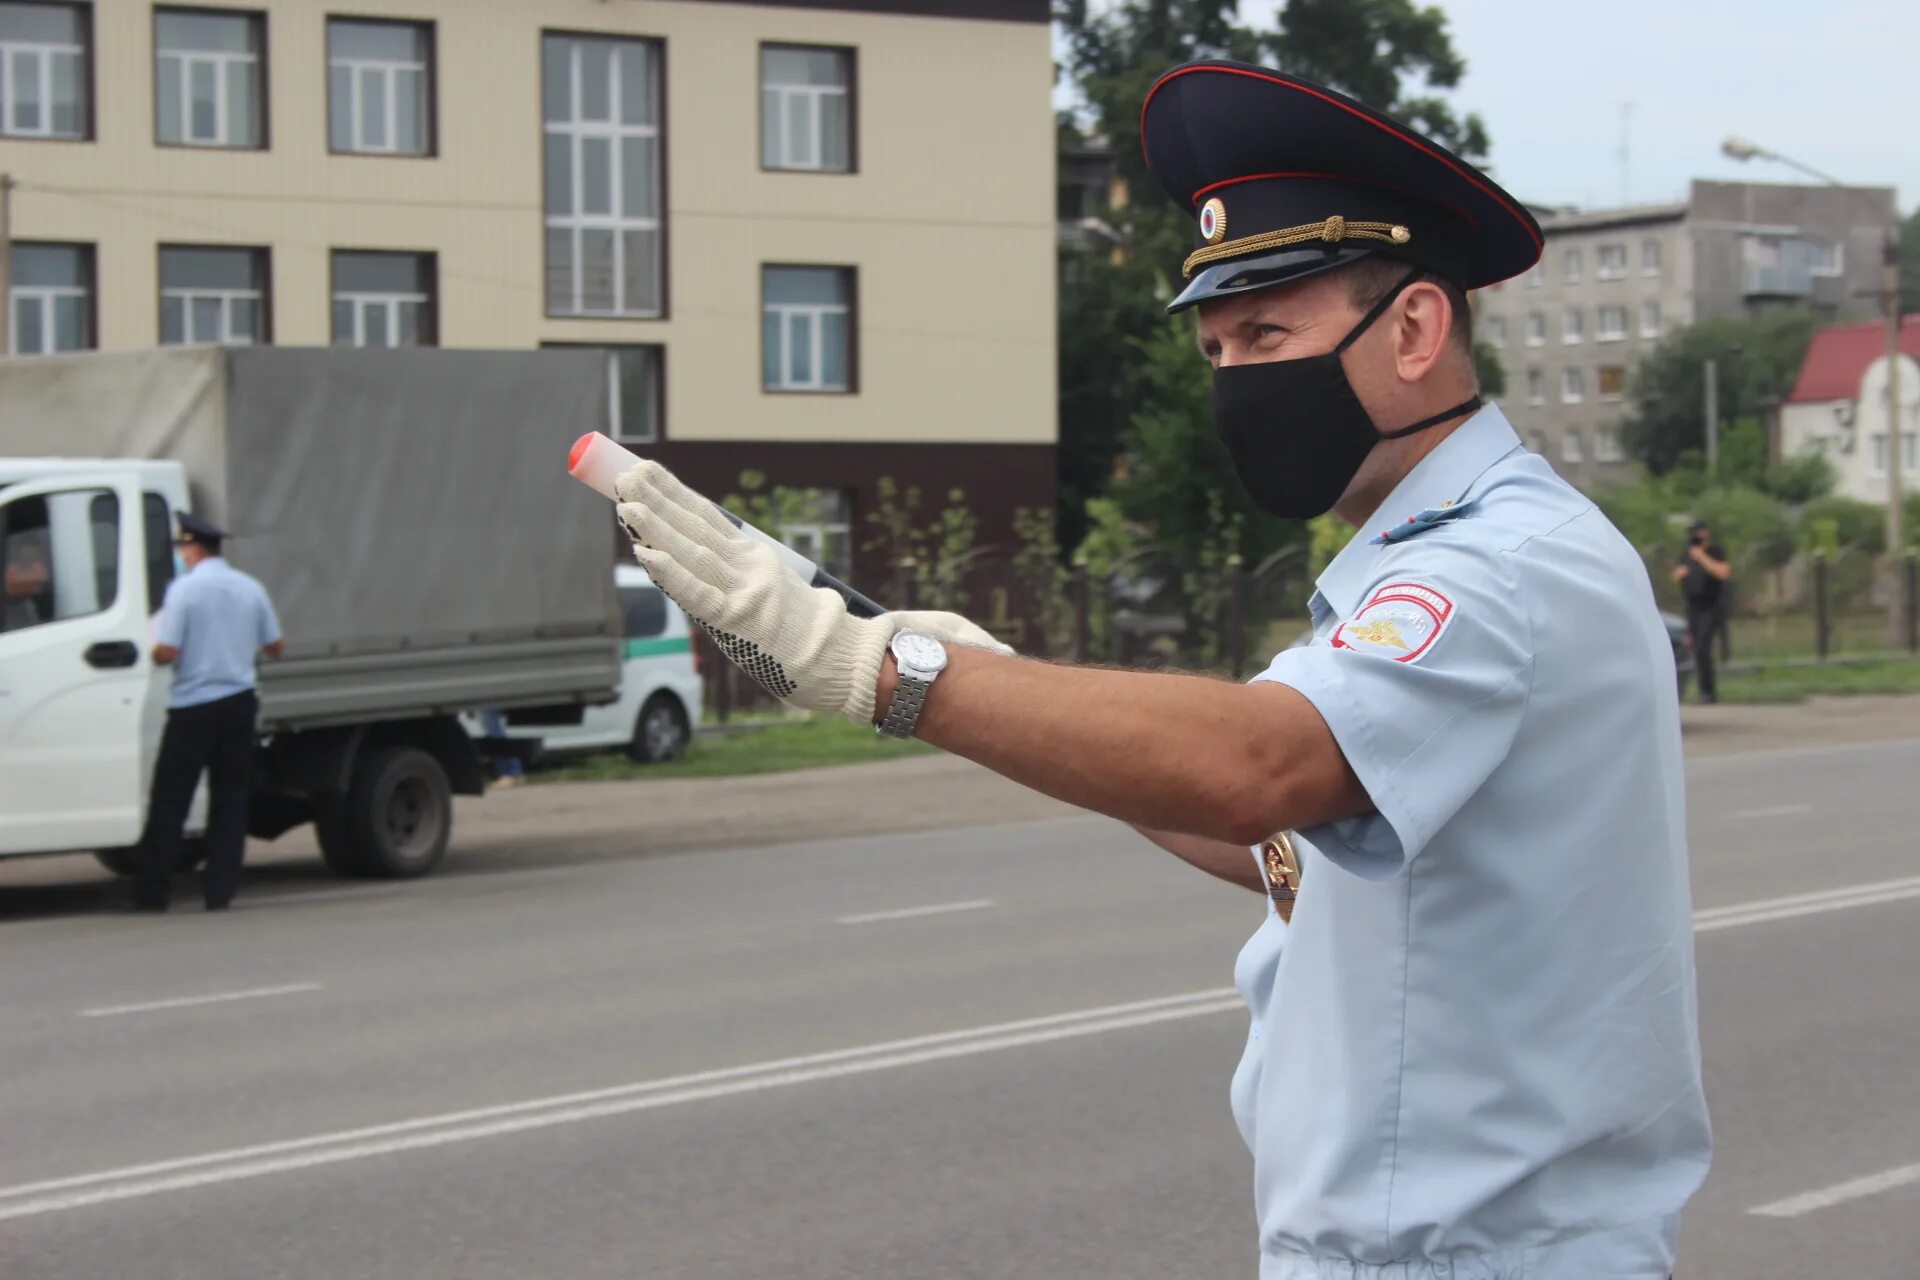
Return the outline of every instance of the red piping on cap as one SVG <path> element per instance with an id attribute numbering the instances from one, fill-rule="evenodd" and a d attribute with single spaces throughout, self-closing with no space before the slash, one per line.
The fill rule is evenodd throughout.
<path id="1" fill-rule="evenodd" d="M 1512 214 L 1538 248 L 1544 249 L 1543 238 L 1528 219 L 1505 197 L 1450 158 L 1413 136 L 1373 118 L 1345 102 L 1303 85 L 1258 72 L 1228 67 L 1204 65 L 1175 70 L 1162 77 L 1149 91 L 1141 112 L 1142 153 L 1150 161 L 1146 147 L 1145 116 L 1153 97 L 1164 85 L 1186 74 L 1208 72 L 1243 76 L 1299 91 L 1325 102 L 1382 131 L 1440 162 Z"/>
<path id="2" fill-rule="evenodd" d="M 1477 219 L 1465 211 L 1449 203 L 1436 200 L 1426 195 L 1417 195 L 1386 183 L 1344 175 L 1307 172 L 1258 173 L 1209 184 L 1195 193 L 1192 200 L 1196 207 L 1206 195 L 1221 188 L 1248 182 L 1272 179 L 1317 179 L 1343 182 L 1374 187 L 1445 208 L 1472 226 L 1478 227 Z"/>

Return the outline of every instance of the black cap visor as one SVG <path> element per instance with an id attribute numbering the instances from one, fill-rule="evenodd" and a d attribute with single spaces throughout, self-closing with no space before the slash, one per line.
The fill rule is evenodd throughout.
<path id="1" fill-rule="evenodd" d="M 1175 314 L 1212 299 L 1246 293 L 1316 276 L 1371 256 L 1376 251 L 1358 246 L 1306 246 L 1287 248 L 1268 253 L 1211 264 L 1200 269 L 1166 308 L 1168 314 Z"/>

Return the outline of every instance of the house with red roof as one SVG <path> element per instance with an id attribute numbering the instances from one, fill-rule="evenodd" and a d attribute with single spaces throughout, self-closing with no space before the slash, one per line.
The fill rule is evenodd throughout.
<path id="1" fill-rule="evenodd" d="M 1780 418 L 1780 454 L 1789 458 L 1811 453 L 1825 456 L 1834 469 L 1838 494 L 1883 505 L 1888 494 L 1887 329 L 1882 321 L 1832 325 L 1816 332 Z M 1920 491 L 1920 316 L 1907 316 L 1900 331 L 1897 393 L 1900 402 L 1901 476 L 1906 492 Z"/>

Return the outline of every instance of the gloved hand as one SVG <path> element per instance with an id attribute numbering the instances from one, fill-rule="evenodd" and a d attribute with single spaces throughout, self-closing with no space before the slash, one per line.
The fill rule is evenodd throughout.
<path id="1" fill-rule="evenodd" d="M 1011 650 L 960 615 L 941 612 L 897 612 L 866 620 L 850 615 L 838 594 L 803 582 L 781 564 L 773 551 L 734 528 L 708 500 L 685 486 L 657 462 L 643 461 L 619 477 L 617 513 L 634 544 L 636 557 L 658 587 L 711 635 L 722 651 L 778 699 L 806 710 L 838 712 L 857 724 L 874 725 L 876 686 L 888 646 L 896 631 L 912 628 L 947 642 L 1011 654 Z"/>

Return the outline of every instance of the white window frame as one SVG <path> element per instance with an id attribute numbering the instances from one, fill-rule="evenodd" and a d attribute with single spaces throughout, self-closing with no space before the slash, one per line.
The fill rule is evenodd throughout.
<path id="1" fill-rule="evenodd" d="M 1902 467 L 1903 473 L 1915 467 L 1916 457 L 1920 455 L 1920 432 L 1901 430 L 1900 436 Z M 1873 435 L 1874 456 L 1871 469 L 1872 473 L 1884 475 L 1887 470 L 1889 433 L 1884 430 Z"/>
<path id="2" fill-rule="evenodd" d="M 1528 314 L 1525 344 L 1530 347 L 1539 347 L 1545 345 L 1547 324 L 1545 312 L 1534 311 Z"/>
<path id="3" fill-rule="evenodd" d="M 1608 305 L 1597 308 L 1596 325 L 1596 342 L 1615 342 L 1627 340 L 1628 335 L 1629 314 L 1625 306 L 1618 305 Z M 1617 316 L 1619 323 L 1617 328 L 1609 328 L 1607 322 L 1609 315 Z"/>
<path id="4" fill-rule="evenodd" d="M 852 351 L 851 306 L 846 304 L 763 303 L 763 314 L 778 317 L 776 329 L 778 348 L 777 379 L 763 388 L 767 391 L 817 391 L 842 392 L 850 390 L 850 381 L 828 382 L 823 379 L 824 319 L 832 315 L 847 317 L 849 365 Z M 807 318 L 810 347 L 810 379 L 803 382 L 790 379 L 792 345 L 789 320 L 797 316 Z"/>
<path id="5" fill-rule="evenodd" d="M 1662 320 L 1660 304 L 1656 301 L 1642 303 L 1640 310 L 1640 336 L 1644 338 L 1660 338 L 1662 331 Z"/>
<path id="6" fill-rule="evenodd" d="M 1617 463 L 1625 460 L 1625 455 L 1620 445 L 1617 427 L 1597 427 L 1594 432 L 1593 455 L 1595 461 L 1603 463 Z"/>
<path id="7" fill-rule="evenodd" d="M 385 307 L 389 339 L 397 336 L 400 327 L 399 318 L 401 306 L 410 303 L 420 306 L 425 315 L 432 295 L 417 292 L 335 291 L 332 295 L 332 303 L 348 302 L 352 307 L 352 346 L 358 348 L 366 347 L 366 315 L 375 307 Z M 399 348 L 401 344 L 391 340 L 384 345 L 390 349 Z"/>
<path id="8" fill-rule="evenodd" d="M 1528 288 L 1540 288 L 1544 283 L 1544 269 L 1543 262 L 1537 260 L 1527 272 L 1525 277 Z"/>
<path id="9" fill-rule="evenodd" d="M 264 119 L 260 131 L 261 143 L 251 143 L 231 140 L 232 133 L 229 106 L 229 65 L 239 63 L 257 67 L 261 56 L 256 52 L 215 51 L 191 49 L 171 49 L 160 46 L 156 39 L 155 52 L 156 93 L 159 64 L 170 59 L 179 63 L 179 115 L 182 138 L 163 142 L 162 145 L 247 149 L 258 149 L 265 143 Z M 209 63 L 214 65 L 214 137 L 195 137 L 192 113 L 192 69 L 198 63 Z M 261 30 L 261 19 L 253 12 L 232 11 L 219 14 L 245 23 L 256 36 Z M 257 75 L 252 78 L 259 90 L 255 96 L 255 110 L 265 111 L 265 78 Z"/>
<path id="10" fill-rule="evenodd" d="M 1583 403 L 1585 398 L 1583 370 L 1577 366 L 1570 366 L 1562 369 L 1562 382 L 1561 403 L 1566 404 L 1576 404 Z"/>
<path id="11" fill-rule="evenodd" d="M 69 350 L 86 350 L 91 348 L 64 348 L 44 346 L 34 351 L 22 351 L 18 345 L 22 328 L 18 321 L 21 305 L 37 305 L 41 312 L 40 332 L 45 339 L 54 333 L 55 304 L 59 298 L 78 298 L 85 312 L 89 291 L 85 286 L 29 286 L 13 285 L 10 289 L 9 308 L 8 355 L 36 355 L 59 354 Z"/>
<path id="12" fill-rule="evenodd" d="M 1563 251 L 1563 280 L 1567 283 L 1577 283 L 1581 281 L 1583 272 L 1583 253 L 1579 247 L 1569 247 Z"/>
<path id="13" fill-rule="evenodd" d="M 432 108 L 433 94 L 430 60 L 386 59 L 328 55 L 329 87 L 332 69 L 346 70 L 348 78 L 348 128 L 350 145 L 337 153 L 343 154 L 432 155 L 434 151 Z M 396 142 L 398 132 L 397 83 L 401 74 L 410 71 L 419 74 L 425 94 L 422 118 L 422 147 L 419 151 L 401 149 Z M 387 145 L 371 145 L 364 140 L 362 74 L 381 76 L 385 81 L 387 110 L 386 129 Z M 416 33 L 425 29 L 426 24 L 411 22 L 390 22 L 328 17 L 328 38 L 336 22 L 365 26 L 376 25 L 404 28 Z"/>
<path id="14" fill-rule="evenodd" d="M 1544 373 L 1537 369 L 1529 369 L 1527 373 L 1527 386 L 1528 404 L 1533 405 L 1544 405 L 1547 399 L 1546 395 Z"/>
<path id="15" fill-rule="evenodd" d="M 248 289 L 163 288 L 160 292 L 161 301 L 172 299 L 181 301 L 184 336 L 180 343 L 163 345 L 208 345 L 241 346 L 253 345 L 260 340 L 257 335 L 238 336 L 233 331 L 233 308 L 235 303 L 252 302 L 258 307 L 257 315 L 265 321 L 264 291 Z M 204 300 L 214 300 L 220 303 L 219 331 L 215 336 L 201 337 L 195 334 L 193 303 Z"/>
<path id="16" fill-rule="evenodd" d="M 57 44 L 26 41 L 0 41 L 0 69 L 4 69 L 8 93 L 0 102 L 0 137 L 85 140 L 89 135 L 86 98 L 91 76 L 86 45 L 76 44 Z M 53 109 L 53 58 L 63 54 L 75 57 L 79 64 L 78 79 L 82 95 L 82 128 L 75 132 L 58 132 L 52 127 Z M 23 128 L 17 123 L 14 64 L 15 56 L 25 56 L 37 63 L 35 78 L 38 85 L 42 124 L 39 128 Z"/>
<path id="17" fill-rule="evenodd" d="M 1507 344 L 1508 338 L 1506 317 L 1502 316 L 1489 316 L 1486 322 L 1488 339 L 1494 346 L 1503 347 Z"/>
<path id="18" fill-rule="evenodd" d="M 850 518 L 851 504 L 842 496 L 850 517 L 845 520 L 805 520 L 781 523 L 778 529 L 778 536 L 782 542 L 815 562 L 832 570 L 828 549 L 834 536 L 842 538 L 850 556 L 852 549 L 852 523 Z"/>
<path id="19" fill-rule="evenodd" d="M 844 47 L 785 45 L 776 42 L 762 46 L 762 97 L 772 92 L 777 100 L 776 120 L 777 138 L 775 150 L 780 162 L 766 167 L 771 171 L 829 172 L 852 172 L 853 166 L 854 122 L 849 84 L 835 85 L 792 84 L 765 78 L 764 50 L 771 48 L 802 49 L 833 54 L 845 69 L 851 82 L 853 59 L 850 51 Z M 847 100 L 848 108 L 844 114 L 847 125 L 847 168 L 827 168 L 824 162 L 824 100 L 832 95 Z M 789 134 L 789 98 L 809 99 L 807 109 L 812 125 L 813 155 L 810 160 L 795 157 Z"/>
<path id="20" fill-rule="evenodd" d="M 1584 341 L 1584 315 L 1580 308 L 1567 308 L 1563 311 L 1562 322 L 1562 345 L 1577 345 Z M 1570 326 L 1568 320 L 1573 322 Z"/>
<path id="21" fill-rule="evenodd" d="M 1596 247 L 1596 261 L 1595 280 L 1608 280 L 1625 278 L 1628 273 L 1627 260 L 1627 249 L 1625 243 L 1605 243 Z M 1617 250 L 1618 256 L 1617 265 L 1609 265 L 1609 250 Z"/>
<path id="22" fill-rule="evenodd" d="M 1585 452 L 1581 432 L 1578 427 L 1569 427 L 1564 430 L 1561 440 L 1561 458 L 1564 463 L 1577 464 L 1585 462 Z"/>
<path id="23" fill-rule="evenodd" d="M 650 82 L 658 117 L 663 59 L 662 46 L 656 41 L 622 36 L 592 37 L 548 33 L 568 41 L 569 121 L 543 121 L 543 134 L 568 138 L 572 213 L 543 212 L 545 229 L 568 231 L 570 240 L 571 306 L 545 312 L 554 316 L 659 318 L 665 306 L 664 287 L 658 304 L 649 310 L 626 306 L 626 231 L 653 230 L 657 262 L 656 279 L 665 281 L 659 217 L 583 213 L 585 177 L 583 156 L 587 139 L 607 139 L 609 197 L 617 208 L 624 190 L 624 137 L 644 137 L 656 140 L 650 150 L 654 168 L 652 188 L 660 199 L 662 179 L 658 124 L 627 124 L 622 119 L 622 76 L 609 67 L 609 120 L 582 120 L 582 55 L 585 42 L 599 40 L 644 48 L 651 59 Z M 611 232 L 614 308 L 592 309 L 585 307 L 582 234 L 589 229 Z M 543 292 L 543 307 L 552 305 Z"/>
<path id="24" fill-rule="evenodd" d="M 1641 253 L 1642 262 L 1641 274 L 1646 277 L 1656 277 L 1662 274 L 1663 251 L 1661 241 L 1653 238 L 1647 238 L 1642 240 Z"/>

